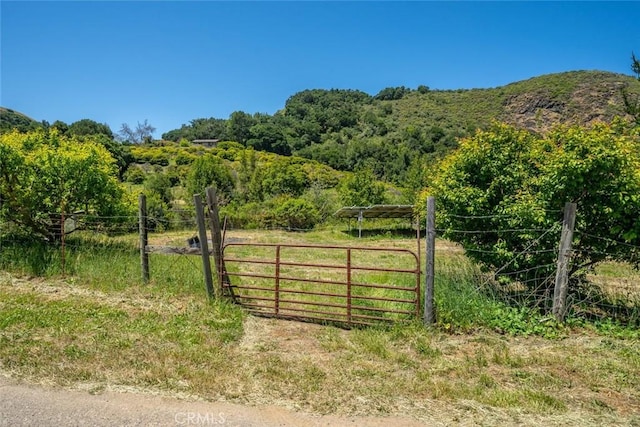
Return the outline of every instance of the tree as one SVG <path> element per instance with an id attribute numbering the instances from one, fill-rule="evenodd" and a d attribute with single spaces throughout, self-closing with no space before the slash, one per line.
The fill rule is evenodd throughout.
<path id="1" fill-rule="evenodd" d="M 250 129 L 257 122 L 251 115 L 241 111 L 236 111 L 231 114 L 227 123 L 227 135 L 230 139 L 240 143 L 246 146 L 247 142 L 251 137 Z"/>
<path id="2" fill-rule="evenodd" d="M 578 213 L 570 274 L 575 277 L 594 264 L 606 260 L 626 261 L 640 266 L 640 134 L 624 123 L 617 120 L 613 125 L 599 124 L 589 128 L 577 127 L 557 127 L 544 137 L 503 124 L 494 124 L 488 131 L 479 131 L 472 137 L 462 140 L 459 149 L 441 162 L 434 178 L 430 180 L 430 193 L 437 197 L 439 227 L 445 228 L 445 237 L 461 243 L 468 255 L 490 270 L 504 274 L 533 290 L 545 292 L 552 282 L 545 279 L 553 276 L 562 210 L 565 202 L 576 202 Z"/>
<path id="3" fill-rule="evenodd" d="M 280 157 L 265 166 L 263 173 L 259 175 L 261 178 L 261 189 L 264 196 L 276 196 L 285 194 L 295 196 L 299 196 L 309 187 L 309 181 L 300 159 L 285 157 Z"/>
<path id="4" fill-rule="evenodd" d="M 59 237 L 58 229 L 52 228 L 59 219 L 62 212 L 68 213 L 77 211 L 100 216 L 119 216 L 129 208 L 125 194 L 117 179 L 117 170 L 114 159 L 102 145 L 88 137 L 82 140 L 75 137 L 60 136 L 55 129 L 48 132 L 41 130 L 24 134 L 14 132 L 0 136 L 0 220 L 9 221 L 35 234 L 52 239 Z"/>
<path id="5" fill-rule="evenodd" d="M 68 134 L 72 136 L 82 137 L 83 136 L 104 135 L 112 140 L 114 137 L 113 133 L 110 128 L 107 124 L 102 124 L 90 119 L 82 119 L 71 124 L 68 128 Z"/>
<path id="6" fill-rule="evenodd" d="M 277 199 L 278 203 L 273 212 L 275 221 L 277 226 L 285 227 L 290 230 L 312 229 L 319 220 L 319 213 L 313 204 L 301 198 L 292 198 L 288 195 Z"/>
<path id="7" fill-rule="evenodd" d="M 407 94 L 411 92 L 411 89 L 407 88 L 403 86 L 397 87 L 389 87 L 382 90 L 377 94 L 374 98 L 378 100 L 397 100 L 403 98 Z"/>
<path id="8" fill-rule="evenodd" d="M 118 131 L 118 136 L 121 141 L 126 141 L 130 143 L 136 144 L 140 144 L 146 142 L 152 142 L 153 133 L 157 129 L 147 122 L 146 118 L 143 123 L 138 122 L 134 131 L 127 123 L 123 123 L 119 132 Z"/>
<path id="9" fill-rule="evenodd" d="M 282 155 L 291 155 L 291 150 L 281 129 L 277 125 L 270 123 L 260 123 L 250 127 L 250 139 L 247 140 L 246 145 L 259 151 L 267 151 Z"/>
<path id="10" fill-rule="evenodd" d="M 373 170 L 369 167 L 365 167 L 360 169 L 350 176 L 345 179 L 339 189 L 340 195 L 345 206 L 366 206 L 378 204 L 383 204 L 385 201 L 385 189 L 383 184 L 377 180 Z"/>
<path id="11" fill-rule="evenodd" d="M 229 197 L 233 189 L 233 180 L 228 168 L 224 165 L 223 160 L 210 154 L 207 154 L 194 161 L 187 179 L 187 189 L 190 194 L 204 194 L 207 187 L 211 186 L 215 186 L 219 195 Z"/>
<path id="12" fill-rule="evenodd" d="M 623 101 L 626 113 L 632 116 L 637 124 L 640 125 L 640 96 L 634 96 L 628 93 L 627 89 L 623 87 L 622 92 Z M 636 58 L 634 53 L 632 51 L 631 62 L 631 69 L 634 74 L 636 79 L 640 82 L 640 61 Z"/>
<path id="13" fill-rule="evenodd" d="M 69 125 L 68 125 L 64 122 L 59 120 L 55 120 L 51 126 L 51 128 L 56 128 L 60 136 L 61 135 L 66 135 L 69 129 Z"/>
<path id="14" fill-rule="evenodd" d="M 145 183 L 145 189 L 148 194 L 156 194 L 164 203 L 168 205 L 171 203 L 172 199 L 171 187 L 172 187 L 170 179 L 168 175 L 164 173 L 158 172 L 160 173 L 154 173 L 149 176 Z"/>

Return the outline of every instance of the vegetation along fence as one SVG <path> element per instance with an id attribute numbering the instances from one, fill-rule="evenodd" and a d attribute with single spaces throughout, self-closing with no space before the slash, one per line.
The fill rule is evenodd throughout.
<path id="1" fill-rule="evenodd" d="M 638 253 L 640 248 L 604 238 L 574 225 L 580 215 L 570 203 L 561 211 L 547 213 L 556 220 L 543 227 L 524 225 L 520 217 L 466 216 L 436 212 L 434 199 L 428 199 L 425 250 L 417 262 L 413 242 L 392 241 L 404 250 L 382 251 L 368 246 L 380 239 L 358 239 L 357 247 L 347 248 L 328 241 L 325 246 L 305 244 L 304 234 L 296 234 L 295 243 L 271 241 L 265 245 L 256 245 L 254 241 L 240 242 L 226 236 L 215 214 L 217 198 L 209 193 L 205 206 L 196 198 L 196 216 L 192 208 L 171 213 L 171 220 L 160 225 L 145 208 L 142 197 L 139 216 L 108 218 L 74 213 L 59 221 L 52 221 L 52 228 L 61 229 L 59 242 L 24 243 L 29 239 L 13 232 L 10 223 L 0 224 L 0 268 L 36 275 L 83 274 L 90 278 L 99 274 L 99 268 L 109 272 L 110 287 L 129 287 L 133 276 L 145 281 L 178 291 L 185 286 L 195 289 L 202 286 L 204 276 L 209 297 L 229 296 L 260 314 L 311 318 L 355 324 L 405 320 L 422 314 L 425 323 L 443 323 L 480 310 L 495 312 L 497 306 L 548 313 L 550 318 L 564 319 L 568 315 L 592 319 L 614 318 L 624 323 L 638 324 L 640 317 L 640 273 L 630 264 L 607 261 L 607 254 L 621 248 Z M 573 242 L 602 241 L 597 249 L 587 249 Z M 605 261 L 592 265 L 575 265 L 579 255 L 583 260 L 598 259 Z M 516 248 L 502 247 L 500 242 L 511 239 L 519 242 Z M 198 238 L 188 245 L 185 236 L 193 237 L 198 232 Z M 490 225 L 497 222 L 511 225 L 499 228 Z M 486 241 L 498 242 L 487 250 Z"/>

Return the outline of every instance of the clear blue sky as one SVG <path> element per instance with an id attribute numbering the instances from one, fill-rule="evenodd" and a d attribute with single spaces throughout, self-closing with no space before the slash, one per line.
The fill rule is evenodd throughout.
<path id="1" fill-rule="evenodd" d="M 385 87 L 402 85 L 413 88 L 423 84 L 436 89 L 481 88 L 494 87 L 544 74 L 576 70 L 601 70 L 630 74 L 630 52 L 640 53 L 640 2 L 201 2 L 16 2 L 1 0 L 1 105 L 24 113 L 37 120 L 73 122 L 86 117 L 109 125 L 115 133 L 124 122 L 134 125 L 146 119 L 157 128 L 155 137 L 199 117 L 227 118 L 235 110 L 273 114 L 283 107 L 288 97 L 304 89 L 327 88 L 359 89 L 373 95 Z"/>

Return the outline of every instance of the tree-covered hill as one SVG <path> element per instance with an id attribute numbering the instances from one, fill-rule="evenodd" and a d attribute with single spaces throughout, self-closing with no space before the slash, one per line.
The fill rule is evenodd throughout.
<path id="1" fill-rule="evenodd" d="M 446 90 L 432 90 L 423 85 L 413 90 L 405 87 L 385 88 L 374 96 L 355 90 L 306 90 L 290 96 L 282 109 L 273 115 L 235 112 L 227 119 L 213 118 L 200 118 L 164 134 L 166 140 L 221 139 L 235 140 L 246 146 L 287 155 L 294 154 L 319 161 L 339 170 L 354 170 L 366 166 L 371 167 L 379 177 L 396 182 L 405 180 L 413 162 L 442 156 L 457 146 L 457 138 L 472 134 L 477 128 L 485 128 L 495 119 L 537 132 L 544 132 L 557 123 L 582 125 L 599 121 L 609 122 L 616 115 L 625 115 L 622 94 L 623 87 L 632 94 L 640 96 L 640 81 L 626 75 L 595 71 L 578 71 L 546 75 L 492 89 Z"/>
<path id="2" fill-rule="evenodd" d="M 411 89 L 403 86 L 385 88 L 373 96 L 359 90 L 317 89 L 303 90 L 287 99 L 283 108 L 273 115 L 240 111 L 233 112 L 228 118 L 197 118 L 162 135 L 163 140 L 188 142 L 198 139 L 213 139 L 235 141 L 249 148 L 285 155 L 295 155 L 320 162 L 342 171 L 370 169 L 380 178 L 398 184 L 411 180 L 419 166 L 446 154 L 456 147 L 460 137 L 472 135 L 477 129 L 485 129 L 494 119 L 542 134 L 558 123 L 583 125 L 599 121 L 609 122 L 616 115 L 625 116 L 623 91 L 633 99 L 640 99 L 640 81 L 630 76 L 598 71 L 576 71 L 541 76 L 491 89 L 432 90 L 424 85 Z M 86 119 L 71 124 L 38 122 L 22 114 L 2 108 L 0 133 L 16 127 L 22 131 L 43 127 L 56 127 L 60 132 L 78 135 L 101 133 L 113 140 L 113 135 L 106 125 Z"/>

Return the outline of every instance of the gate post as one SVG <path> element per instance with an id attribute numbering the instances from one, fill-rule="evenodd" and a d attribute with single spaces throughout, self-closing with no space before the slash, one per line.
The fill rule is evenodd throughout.
<path id="1" fill-rule="evenodd" d="M 569 276 L 568 267 L 569 262 L 576 217 L 576 203 L 566 202 L 564 210 L 564 215 L 562 232 L 558 255 L 552 311 L 557 321 L 562 322 L 567 311 L 566 302 L 568 291 L 568 280 Z"/>
<path id="2" fill-rule="evenodd" d="M 146 202 L 146 195 L 140 192 L 139 199 L 139 231 L 140 253 L 140 259 L 143 283 L 148 283 L 150 278 L 149 267 L 149 256 L 146 250 L 148 242 L 147 213 Z"/>
<path id="3" fill-rule="evenodd" d="M 211 271 L 208 246 L 208 239 L 205 226 L 203 207 L 200 194 L 194 194 L 194 202 L 196 210 L 197 223 L 198 227 L 200 244 L 203 266 L 203 270 L 207 294 L 209 298 L 213 298 L 214 294 Z"/>
<path id="4" fill-rule="evenodd" d="M 436 234 L 435 227 L 435 199 L 433 196 L 429 196 L 427 200 L 426 231 L 426 249 L 425 258 L 426 256 L 425 289 L 424 322 L 426 324 L 431 324 L 435 323 L 435 317 L 433 300 L 434 298 L 434 266 L 435 244 L 435 238 Z"/>
<path id="5" fill-rule="evenodd" d="M 222 252 L 222 240 L 220 223 L 216 189 L 212 187 L 207 187 L 206 192 L 206 197 L 209 215 L 212 239 L 212 249 L 217 275 L 217 281 L 216 292 L 218 296 L 222 296 L 224 293 L 224 284 L 229 285 L 230 283 L 227 275 Z"/>

